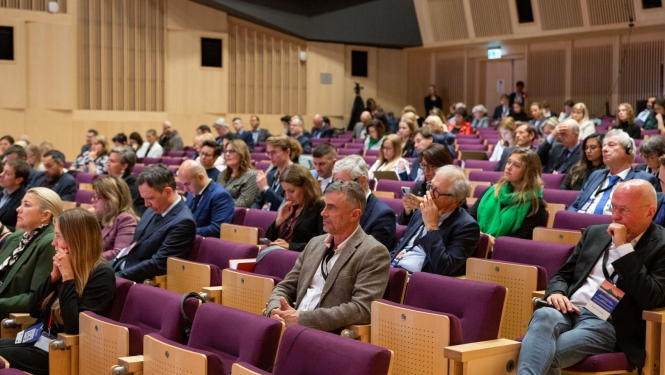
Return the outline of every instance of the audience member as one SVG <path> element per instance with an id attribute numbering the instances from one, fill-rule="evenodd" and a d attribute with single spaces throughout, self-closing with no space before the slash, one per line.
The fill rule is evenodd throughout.
<path id="1" fill-rule="evenodd" d="M 512 108 L 508 94 L 502 94 L 500 97 L 500 104 L 495 108 L 494 113 L 492 118 L 497 122 L 509 116 Z"/>
<path id="2" fill-rule="evenodd" d="M 538 148 L 537 152 L 543 167 L 543 173 L 567 173 L 573 165 L 579 161 L 583 153 L 583 151 L 579 143 L 579 126 L 575 120 L 569 119 L 557 125 L 550 135 L 547 138 Z"/>
<path id="3" fill-rule="evenodd" d="M 215 129 L 219 136 L 215 139 L 218 144 L 223 145 L 223 140 L 227 135 L 230 131 L 230 127 L 228 123 L 226 122 L 224 118 L 220 117 L 213 124 L 214 129 Z"/>
<path id="4" fill-rule="evenodd" d="M 102 256 L 106 261 L 111 260 L 124 248 L 131 244 L 136 228 L 138 218 L 134 212 L 131 194 L 127 185 L 122 179 L 114 175 L 109 175 L 93 181 L 93 192 L 92 201 L 95 215 L 102 229 L 102 238 L 104 242 L 104 247 Z"/>
<path id="5" fill-rule="evenodd" d="M 640 156 L 646 162 L 638 164 L 635 168 L 635 171 L 644 171 L 653 175 L 659 180 L 660 163 L 659 158 L 665 154 L 665 139 L 659 135 L 656 136 L 652 136 L 641 142 L 639 148 Z"/>
<path id="6" fill-rule="evenodd" d="M 622 103 L 618 105 L 618 110 L 616 120 L 616 126 L 613 127 L 613 129 L 621 130 L 627 133 L 631 138 L 636 139 L 641 139 L 641 128 L 635 124 L 634 119 L 634 112 L 633 108 L 630 104 L 626 103 Z"/>
<path id="7" fill-rule="evenodd" d="M 543 114 L 543 110 L 541 106 L 538 102 L 533 102 L 530 107 L 530 111 L 532 119 L 528 121 L 536 128 L 536 132 L 540 134 L 540 128 L 547 118 Z"/>
<path id="8" fill-rule="evenodd" d="M 414 122 L 406 118 L 404 118 L 399 121 L 397 134 L 400 138 L 402 147 L 402 157 L 409 158 L 413 157 L 413 155 L 415 148 L 415 144 L 413 140 L 413 136 L 416 129 Z"/>
<path id="9" fill-rule="evenodd" d="M 499 121 L 501 121 L 498 127 L 497 126 L 500 137 L 497 143 L 493 149 L 493 153 L 489 159 L 489 161 L 499 161 L 503 153 L 504 149 L 514 146 L 515 138 L 515 134 L 516 126 L 514 120 L 510 117 L 505 117 Z"/>
<path id="10" fill-rule="evenodd" d="M 4 153 L 4 158 L 6 162 L 14 160 L 18 160 L 27 161 L 27 152 L 21 146 L 11 145 Z M 44 171 L 38 171 L 29 166 L 30 173 L 28 178 L 24 182 L 25 187 L 28 188 L 36 186 L 35 183 L 40 177 L 44 175 Z"/>
<path id="11" fill-rule="evenodd" d="M 144 142 L 141 136 L 138 132 L 132 132 L 129 137 L 129 144 L 134 151 L 135 152 L 137 152 L 142 146 Z"/>
<path id="12" fill-rule="evenodd" d="M 179 151 L 183 150 L 184 146 L 183 141 L 177 130 L 173 129 L 170 121 L 164 121 L 162 125 L 163 133 L 159 137 L 159 143 L 164 151 Z"/>
<path id="13" fill-rule="evenodd" d="M 269 246 L 278 246 L 284 249 L 296 251 L 302 251 L 311 239 L 323 233 L 323 226 L 321 212 L 324 208 L 323 198 L 319 184 L 305 167 L 293 163 L 280 174 L 279 181 L 285 193 L 285 200 L 275 220 L 266 232 L 266 237 L 271 241 Z"/>
<path id="14" fill-rule="evenodd" d="M 512 110 L 510 114 L 510 117 L 512 117 L 516 123 L 520 122 L 526 122 L 528 121 L 528 117 L 526 113 L 524 112 L 524 108 L 523 103 L 517 102 L 516 102 L 511 105 L 512 106 Z"/>
<path id="15" fill-rule="evenodd" d="M 148 157 L 153 158 L 160 158 L 163 154 L 163 147 L 159 144 L 156 131 L 153 129 L 151 129 L 146 132 L 146 141 L 142 145 L 136 152 L 138 158 Z"/>
<path id="16" fill-rule="evenodd" d="M 660 131 L 661 135 L 665 135 L 665 126 L 664 122 L 665 114 L 665 96 L 661 96 L 655 99 L 654 106 L 655 118 L 657 122 L 657 127 Z"/>
<path id="17" fill-rule="evenodd" d="M 481 232 L 489 236 L 490 246 L 494 246 L 496 238 L 503 236 L 528 239 L 532 239 L 533 228 L 540 226 L 547 226 L 548 215 L 545 203 L 542 198 L 541 162 L 537 154 L 531 150 L 518 148 L 513 150 L 509 156 L 505 169 L 504 174 L 495 185 L 491 186 L 476 202 L 469 212 L 479 223 Z"/>
<path id="18" fill-rule="evenodd" d="M 510 94 L 509 99 L 509 103 L 512 108 L 514 103 L 519 103 L 523 106 L 526 100 L 526 93 L 523 91 L 525 86 L 523 81 L 517 81 L 516 86 L 516 91 Z M 514 120 L 518 121 L 517 119 Z"/>
<path id="19" fill-rule="evenodd" d="M 392 128 L 390 127 L 390 123 L 387 116 L 386 117 L 386 113 L 381 110 L 382 111 L 377 111 L 374 115 L 374 120 L 378 120 L 380 122 L 384 129 L 384 135 L 391 134 L 393 134 Z"/>
<path id="20" fill-rule="evenodd" d="M 76 208 L 61 213 L 55 220 L 55 237 L 52 241 L 56 251 L 52 261 L 53 269 L 41 284 L 36 282 L 34 292 L 29 298 L 28 309 L 31 316 L 37 318 L 37 323 L 49 327 L 40 331 L 40 336 L 49 341 L 57 338 L 60 333 L 75 335 L 79 334 L 79 312 L 90 311 L 103 316 L 107 315 L 111 307 L 115 290 L 115 278 L 111 267 L 101 258 L 102 248 L 101 230 L 94 216 L 88 210 Z M 15 338 L 0 339 L 0 355 L 10 363 L 11 367 L 37 375 L 49 374 L 49 356 L 48 351 L 36 346 L 34 342 L 17 343 Z M 30 341 L 26 336 L 24 341 Z"/>
<path id="21" fill-rule="evenodd" d="M 316 114 L 313 118 L 313 127 L 311 133 L 312 138 L 317 138 L 315 139 L 324 138 L 330 138 L 333 136 L 334 130 L 326 125 L 323 118 L 320 114 Z"/>
<path id="22" fill-rule="evenodd" d="M 372 236 L 388 249 L 393 249 L 396 236 L 395 213 L 385 202 L 375 196 L 369 188 L 368 181 L 368 168 L 363 158 L 358 155 L 349 155 L 336 163 L 333 172 L 333 178 L 337 180 L 357 182 L 364 191 L 366 199 L 366 206 L 360 220 L 360 225 L 365 233 Z"/>
<path id="23" fill-rule="evenodd" d="M 582 142 L 581 148 L 584 152 L 579 161 L 573 165 L 560 185 L 559 189 L 566 190 L 581 190 L 591 174 L 596 171 L 606 168 L 603 162 L 602 148 L 603 140 L 603 134 L 593 133 L 585 138 Z"/>
<path id="24" fill-rule="evenodd" d="M 409 273 L 418 272 L 425 272 L 448 276 L 456 276 L 465 274 L 466 259 L 472 255 L 478 245 L 480 232 L 478 223 L 467 212 L 462 206 L 470 192 L 470 185 L 466 176 L 460 168 L 452 165 L 447 165 L 438 169 L 429 186 L 419 210 L 412 215 L 404 236 L 391 253 L 391 266 L 406 269 Z"/>
<path id="25" fill-rule="evenodd" d="M 97 174 L 106 174 L 107 170 L 107 166 L 109 149 L 108 143 L 106 137 L 102 135 L 98 135 L 93 137 L 93 138 L 90 150 L 85 152 L 80 156 L 76 160 L 69 169 L 75 171 L 82 173 Z"/>
<path id="26" fill-rule="evenodd" d="M 25 161 L 19 159 L 6 162 L 0 174 L 0 202 L 0 227 L 7 228 L 13 232 L 15 228 L 17 220 L 17 209 L 21 204 L 21 202 L 26 192 L 25 186 L 30 174 L 30 169 L 28 165 Z M 0 233 L 3 231 L 0 228 Z"/>
<path id="27" fill-rule="evenodd" d="M 569 99 L 564 102 L 564 108 L 562 112 L 560 113 L 558 118 L 559 122 L 562 122 L 566 120 L 571 117 L 572 111 L 572 110 L 575 104 L 574 101 L 573 101 Z M 582 124 L 579 120 L 575 120 L 579 122 L 578 123 Z"/>
<path id="28" fill-rule="evenodd" d="M 221 172 L 217 180 L 218 184 L 227 190 L 232 197 L 235 207 L 241 207 L 250 208 L 255 201 L 259 193 L 259 188 L 257 184 L 257 172 L 251 165 L 251 157 L 245 142 L 236 139 L 227 143 L 225 150 L 225 155 L 227 166 L 225 170 Z"/>
<path id="29" fill-rule="evenodd" d="M 131 147 L 128 146 L 124 147 L 117 147 L 111 150 L 109 156 L 109 160 L 107 164 L 107 174 L 119 177 L 123 179 L 127 185 L 130 193 L 133 204 L 134 212 L 140 217 L 145 210 L 145 203 L 139 192 L 136 182 L 136 175 L 132 174 L 132 171 L 136 163 L 136 156 Z"/>
<path id="30" fill-rule="evenodd" d="M 165 274 L 167 257 L 173 257 L 186 258 L 194 242 L 196 233 L 196 225 L 192 215 L 185 203 L 176 192 L 176 186 L 173 173 L 163 164 L 156 164 L 148 167 L 139 174 L 137 181 L 140 193 L 144 199 L 147 208 L 143 215 L 136 229 L 131 245 L 121 250 L 113 261 L 113 266 L 117 276 L 140 283 L 156 276 Z"/>
<path id="31" fill-rule="evenodd" d="M 365 111 L 360 114 L 360 122 L 356 123 L 354 127 L 353 134 L 353 138 L 359 138 L 364 139 L 367 134 L 367 127 L 372 120 L 372 116 L 370 112 Z"/>
<path id="32" fill-rule="evenodd" d="M 441 97 L 436 94 L 436 88 L 434 85 L 430 85 L 428 89 L 428 95 L 424 99 L 424 103 L 425 113 L 429 113 L 431 110 L 436 108 L 441 109 L 443 108 L 443 103 Z"/>
<path id="33" fill-rule="evenodd" d="M 243 140 L 247 145 L 250 152 L 254 152 L 254 142 L 253 138 L 252 133 L 244 130 L 244 126 L 243 122 L 241 118 L 235 117 L 232 122 L 234 129 L 236 132 L 236 138 Z M 216 180 L 216 178 L 213 179 Z"/>
<path id="34" fill-rule="evenodd" d="M 286 115 L 282 117 L 281 116 L 280 120 L 285 130 L 284 134 L 287 136 L 290 136 L 290 129 L 289 131 L 290 125 L 290 121 L 292 116 L 288 115 Z"/>
<path id="35" fill-rule="evenodd" d="M 517 374 L 546 373 L 559 373 L 560 369 L 569 367 L 594 354 L 611 353 L 619 349 L 626 355 L 629 362 L 638 369 L 643 369 L 645 362 L 645 322 L 642 318 L 642 311 L 663 306 L 665 271 L 661 262 L 665 257 L 665 229 L 651 223 L 656 209 L 656 193 L 647 181 L 633 180 L 619 184 L 611 200 L 612 224 L 590 226 L 583 235 L 573 253 L 550 281 L 545 292 L 545 299 L 550 308 L 540 308 L 534 312 L 520 350 Z M 609 318 L 599 316 L 586 306 L 606 280 L 625 294 L 609 314 Z"/>
<path id="36" fill-rule="evenodd" d="M 309 135 L 304 134 L 304 121 L 300 115 L 295 115 L 291 117 L 289 130 L 290 130 L 291 137 L 295 138 L 300 144 L 302 148 L 302 152 L 306 154 L 311 154 L 311 139 Z"/>
<path id="37" fill-rule="evenodd" d="M 198 127 L 197 126 L 196 133 L 198 135 L 211 133 L 211 130 L 209 126 L 205 124 L 203 124 Z"/>
<path id="38" fill-rule="evenodd" d="M 454 135 L 458 134 L 463 135 L 468 135 L 473 133 L 473 129 L 470 124 L 466 119 L 467 115 L 466 108 L 460 108 L 455 110 L 454 126 L 453 124 L 452 128 L 449 124 L 448 131 Z"/>
<path id="39" fill-rule="evenodd" d="M 7 149 L 15 143 L 15 142 L 14 138 L 10 135 L 5 135 L 1 137 L 0 138 L 0 152 L 4 153 Z"/>
<path id="40" fill-rule="evenodd" d="M 549 102 L 545 100 L 544 100 L 540 102 L 540 104 L 542 115 L 545 119 L 551 118 L 553 117 L 559 119 L 556 115 L 551 112 Z"/>
<path id="41" fill-rule="evenodd" d="M 56 192 L 60 197 L 62 201 L 74 201 L 77 188 L 77 183 L 74 177 L 64 171 L 65 155 L 57 150 L 50 150 L 44 154 L 43 162 L 45 169 L 44 173 L 36 177 L 33 181 L 31 187 L 46 187 Z"/>
<path id="42" fill-rule="evenodd" d="M 417 112 L 415 108 L 411 105 L 406 105 L 402 110 L 402 117 L 406 117 L 413 121 L 415 123 L 413 124 L 418 124 L 417 127 L 421 127 L 423 126 L 424 118 L 420 117 Z M 430 112 L 435 111 L 437 111 L 441 113 L 442 109 L 437 108 L 431 109 Z M 429 112 L 427 113 L 429 116 Z"/>
<path id="43" fill-rule="evenodd" d="M 319 183 L 322 192 L 325 193 L 326 188 L 332 181 L 333 169 L 337 160 L 337 150 L 329 143 L 321 143 L 314 148 L 313 153 L 313 157 L 314 169 L 312 173 Z"/>
<path id="44" fill-rule="evenodd" d="M 221 157 L 222 147 L 213 140 L 206 140 L 202 142 L 200 150 L 198 161 L 205 170 L 208 177 L 214 181 L 217 181 L 220 173 L 220 169 L 216 165 L 217 160 Z"/>
<path id="45" fill-rule="evenodd" d="M 637 115 L 635 119 L 635 123 L 639 126 L 646 130 L 653 129 L 657 129 L 657 122 L 655 117 L 654 104 L 656 100 L 656 96 L 651 96 L 653 97 L 649 97 L 646 103 L 646 108 Z"/>
<path id="46" fill-rule="evenodd" d="M 329 234 L 316 237 L 311 240 L 298 258 L 294 267 L 280 283 L 272 291 L 265 314 L 282 322 L 287 326 L 300 325 L 326 331 L 335 331 L 352 324 L 370 324 L 370 303 L 382 297 L 388 282 L 390 261 L 387 249 L 358 226 L 366 204 L 364 193 L 359 185 L 354 182 L 335 181 L 329 188 L 325 198 L 325 208 L 322 213 L 325 231 Z"/>
<path id="47" fill-rule="evenodd" d="M 400 173 L 408 175 L 410 174 L 409 167 L 409 162 L 401 157 L 402 149 L 401 140 L 399 136 L 395 134 L 392 134 L 385 136 L 380 151 L 379 158 L 370 168 L 368 174 L 370 179 L 374 179 L 374 172 L 379 171 L 393 171 L 399 177 Z"/>
<path id="48" fill-rule="evenodd" d="M 551 118 L 547 118 L 540 128 L 540 135 L 538 138 L 538 144 L 540 145 L 545 142 L 547 141 L 547 137 L 551 135 L 551 134 L 559 123 L 559 122 L 558 118 L 554 117 L 549 117 Z"/>
<path id="49" fill-rule="evenodd" d="M 260 128 L 260 120 L 258 116 L 254 115 L 250 117 L 250 123 L 253 142 L 255 144 L 261 142 L 261 143 L 265 142 L 268 137 L 272 136 L 267 129 Z"/>
<path id="50" fill-rule="evenodd" d="M 259 189 L 259 193 L 256 198 L 251 207 L 252 208 L 274 211 L 278 211 L 283 201 L 284 192 L 279 181 L 280 175 L 288 166 L 292 164 L 291 157 L 292 151 L 294 147 L 299 147 L 299 143 L 295 146 L 296 141 L 282 134 L 270 137 L 266 141 L 266 153 L 272 165 L 271 169 L 266 173 L 260 170 L 256 172 L 256 182 Z"/>
<path id="51" fill-rule="evenodd" d="M 473 129 L 480 128 L 489 127 L 490 121 L 487 115 L 487 109 L 481 104 L 472 107 L 473 120 L 471 124 Z"/>
<path id="52" fill-rule="evenodd" d="M 8 318 L 10 313 L 23 313 L 28 312 L 28 303 L 30 296 L 52 270 L 52 258 L 55 253 L 55 249 L 51 243 L 54 237 L 53 224 L 54 217 L 62 213 L 62 200 L 52 191 L 45 188 L 31 188 L 20 201 L 20 205 L 14 210 L 19 212 L 20 216 L 16 226 L 16 232 L 10 235 L 0 251 L 0 278 L 2 285 L 0 292 L 0 319 Z M 11 163 L 24 163 L 21 161 L 15 161 Z"/>
<path id="53" fill-rule="evenodd" d="M 126 146 L 128 145 L 128 141 L 126 135 L 123 133 L 119 133 L 111 139 L 114 144 L 114 147 L 119 147 Z"/>
<path id="54" fill-rule="evenodd" d="M 628 181 L 634 179 L 643 179 L 648 181 L 660 192 L 660 187 L 656 178 L 652 175 L 643 171 L 635 171 L 631 166 L 636 152 L 634 140 L 624 131 L 617 129 L 613 129 L 606 134 L 603 140 L 603 161 L 607 169 L 598 170 L 590 174 L 579 195 L 567 210 L 582 213 L 611 215 L 611 198 L 614 191 L 620 182 Z"/>
<path id="55" fill-rule="evenodd" d="M 209 237 L 220 238 L 220 225 L 223 223 L 231 223 L 233 218 L 234 210 L 234 204 L 233 199 L 227 190 L 218 184 L 207 175 L 204 167 L 200 164 L 192 160 L 185 160 L 179 168 L 178 175 L 186 193 L 186 205 L 189 208 L 196 223 L 196 234 L 205 237 Z"/>
<path id="56" fill-rule="evenodd" d="M 494 171 L 504 171 L 510 155 L 514 149 L 529 149 L 533 151 L 538 150 L 533 145 L 534 140 L 537 136 L 535 127 L 532 124 L 524 123 L 517 126 L 515 130 L 515 145 L 512 147 L 507 147 L 504 149 L 498 164 L 494 169 Z"/>
<path id="57" fill-rule="evenodd" d="M 580 102 L 576 104 L 572 107 L 570 118 L 571 118 L 578 122 L 580 129 L 579 135 L 580 139 L 584 139 L 590 135 L 596 132 L 595 128 L 595 124 L 589 120 L 589 115 L 588 110 L 585 104 Z"/>
<path id="58" fill-rule="evenodd" d="M 365 138 L 364 146 L 364 150 L 380 150 L 382 144 L 385 138 L 385 129 L 383 125 L 379 120 L 373 119 L 367 126 L 367 131 L 368 137 Z"/>
<path id="59" fill-rule="evenodd" d="M 411 166 L 410 171 L 408 174 L 404 171 L 400 172 L 399 175 L 400 180 L 407 181 L 418 181 L 422 179 L 423 173 L 418 156 L 421 153 L 431 144 L 434 142 L 433 135 L 428 127 L 418 128 L 414 133 L 414 150 L 413 154 L 414 159 Z"/>
<path id="60" fill-rule="evenodd" d="M 398 217 L 398 224 L 403 225 L 407 225 L 411 219 L 414 210 L 419 209 L 422 202 L 423 204 L 425 194 L 427 190 L 427 185 L 434 178 L 436 170 L 446 165 L 452 164 L 453 160 L 444 147 L 438 144 L 434 143 L 428 146 L 419 156 L 418 160 L 423 173 L 421 177 L 412 189 L 409 194 L 405 194 L 402 199 L 404 210 Z"/>
<path id="61" fill-rule="evenodd" d="M 48 151 L 52 150 L 54 148 L 52 143 L 48 141 L 45 141 L 39 144 L 39 150 L 42 156 Z"/>
<path id="62" fill-rule="evenodd" d="M 80 154 L 82 154 L 86 151 L 89 151 L 92 145 L 93 138 L 99 134 L 97 130 L 95 129 L 89 129 L 86 133 L 86 140 L 85 144 L 81 147 L 81 151 Z"/>
<path id="63" fill-rule="evenodd" d="M 43 172 L 44 168 L 42 161 L 42 154 L 40 151 L 38 146 L 33 144 L 29 144 L 25 149 L 26 155 L 26 160 L 30 167 L 36 171 Z"/>
<path id="64" fill-rule="evenodd" d="M 454 148 L 455 136 L 452 132 L 449 132 L 447 126 L 443 122 L 442 118 L 434 115 L 430 115 L 423 121 L 423 126 L 430 128 L 434 142 L 435 142 L 447 147 L 450 151 L 451 157 L 455 158 L 456 153 Z M 414 152 L 414 157 L 417 156 Z"/>

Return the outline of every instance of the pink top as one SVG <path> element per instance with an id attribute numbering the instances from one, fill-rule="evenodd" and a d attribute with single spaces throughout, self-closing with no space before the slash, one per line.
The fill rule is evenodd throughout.
<path id="1" fill-rule="evenodd" d="M 111 260 L 124 248 L 130 245 L 133 239 L 135 230 L 137 225 L 137 221 L 133 215 L 123 212 L 117 216 L 112 226 L 102 228 L 102 234 L 104 242 L 104 252 L 102 253 L 102 257 L 107 260 Z"/>

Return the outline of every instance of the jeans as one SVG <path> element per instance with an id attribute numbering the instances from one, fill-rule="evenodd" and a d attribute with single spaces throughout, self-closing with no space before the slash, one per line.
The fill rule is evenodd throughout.
<path id="1" fill-rule="evenodd" d="M 544 307 L 535 311 L 521 346 L 518 363 L 517 375 L 536 374 L 559 375 L 562 369 L 573 365 L 592 355 L 614 351 L 616 343 L 615 331 L 612 324 L 599 318 L 584 308 L 580 308 L 581 315 L 571 314 L 566 316 L 554 308 Z"/>

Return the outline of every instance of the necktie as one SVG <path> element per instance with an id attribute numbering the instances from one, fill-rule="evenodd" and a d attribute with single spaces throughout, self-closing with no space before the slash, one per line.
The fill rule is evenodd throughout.
<path id="1" fill-rule="evenodd" d="M 199 194 L 194 197 L 194 204 L 191 210 L 193 214 L 194 211 L 195 212 L 201 199 L 202 195 L 203 194 Z"/>
<path id="2" fill-rule="evenodd" d="M 613 188 L 620 178 L 619 176 L 609 176 L 609 182 L 608 186 L 603 193 L 603 194 L 594 210 L 594 214 L 598 214 L 603 215 L 605 206 L 610 197 Z"/>

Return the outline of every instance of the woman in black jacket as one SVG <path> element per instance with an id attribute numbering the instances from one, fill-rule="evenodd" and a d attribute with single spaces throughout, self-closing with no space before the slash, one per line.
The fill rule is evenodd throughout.
<path id="1" fill-rule="evenodd" d="M 302 251 L 310 240 L 314 237 L 323 234 L 323 223 L 321 215 L 325 205 L 323 199 L 320 184 L 312 175 L 308 169 L 298 164 L 292 164 L 280 174 L 279 180 L 285 193 L 285 201 L 279 211 L 276 219 L 266 232 L 266 237 L 271 241 L 270 246 L 278 246 L 289 250 Z"/>
<path id="2" fill-rule="evenodd" d="M 23 343 L 16 344 L 14 338 L 0 339 L 0 355 L 8 361 L 11 367 L 37 375 L 49 374 L 49 354 L 40 347 L 48 348 L 48 343 L 60 333 L 79 334 L 79 312 L 90 311 L 103 315 L 107 314 L 111 306 L 115 289 L 115 274 L 109 264 L 101 258 L 103 247 L 100 227 L 94 215 L 85 209 L 77 208 L 65 211 L 55 219 L 55 236 L 53 244 L 57 251 L 53 259 L 53 271 L 30 298 L 29 307 L 30 316 L 37 318 L 36 325 L 42 325 L 37 331 L 37 341 L 25 340 L 31 335 L 21 335 L 24 339 Z"/>

